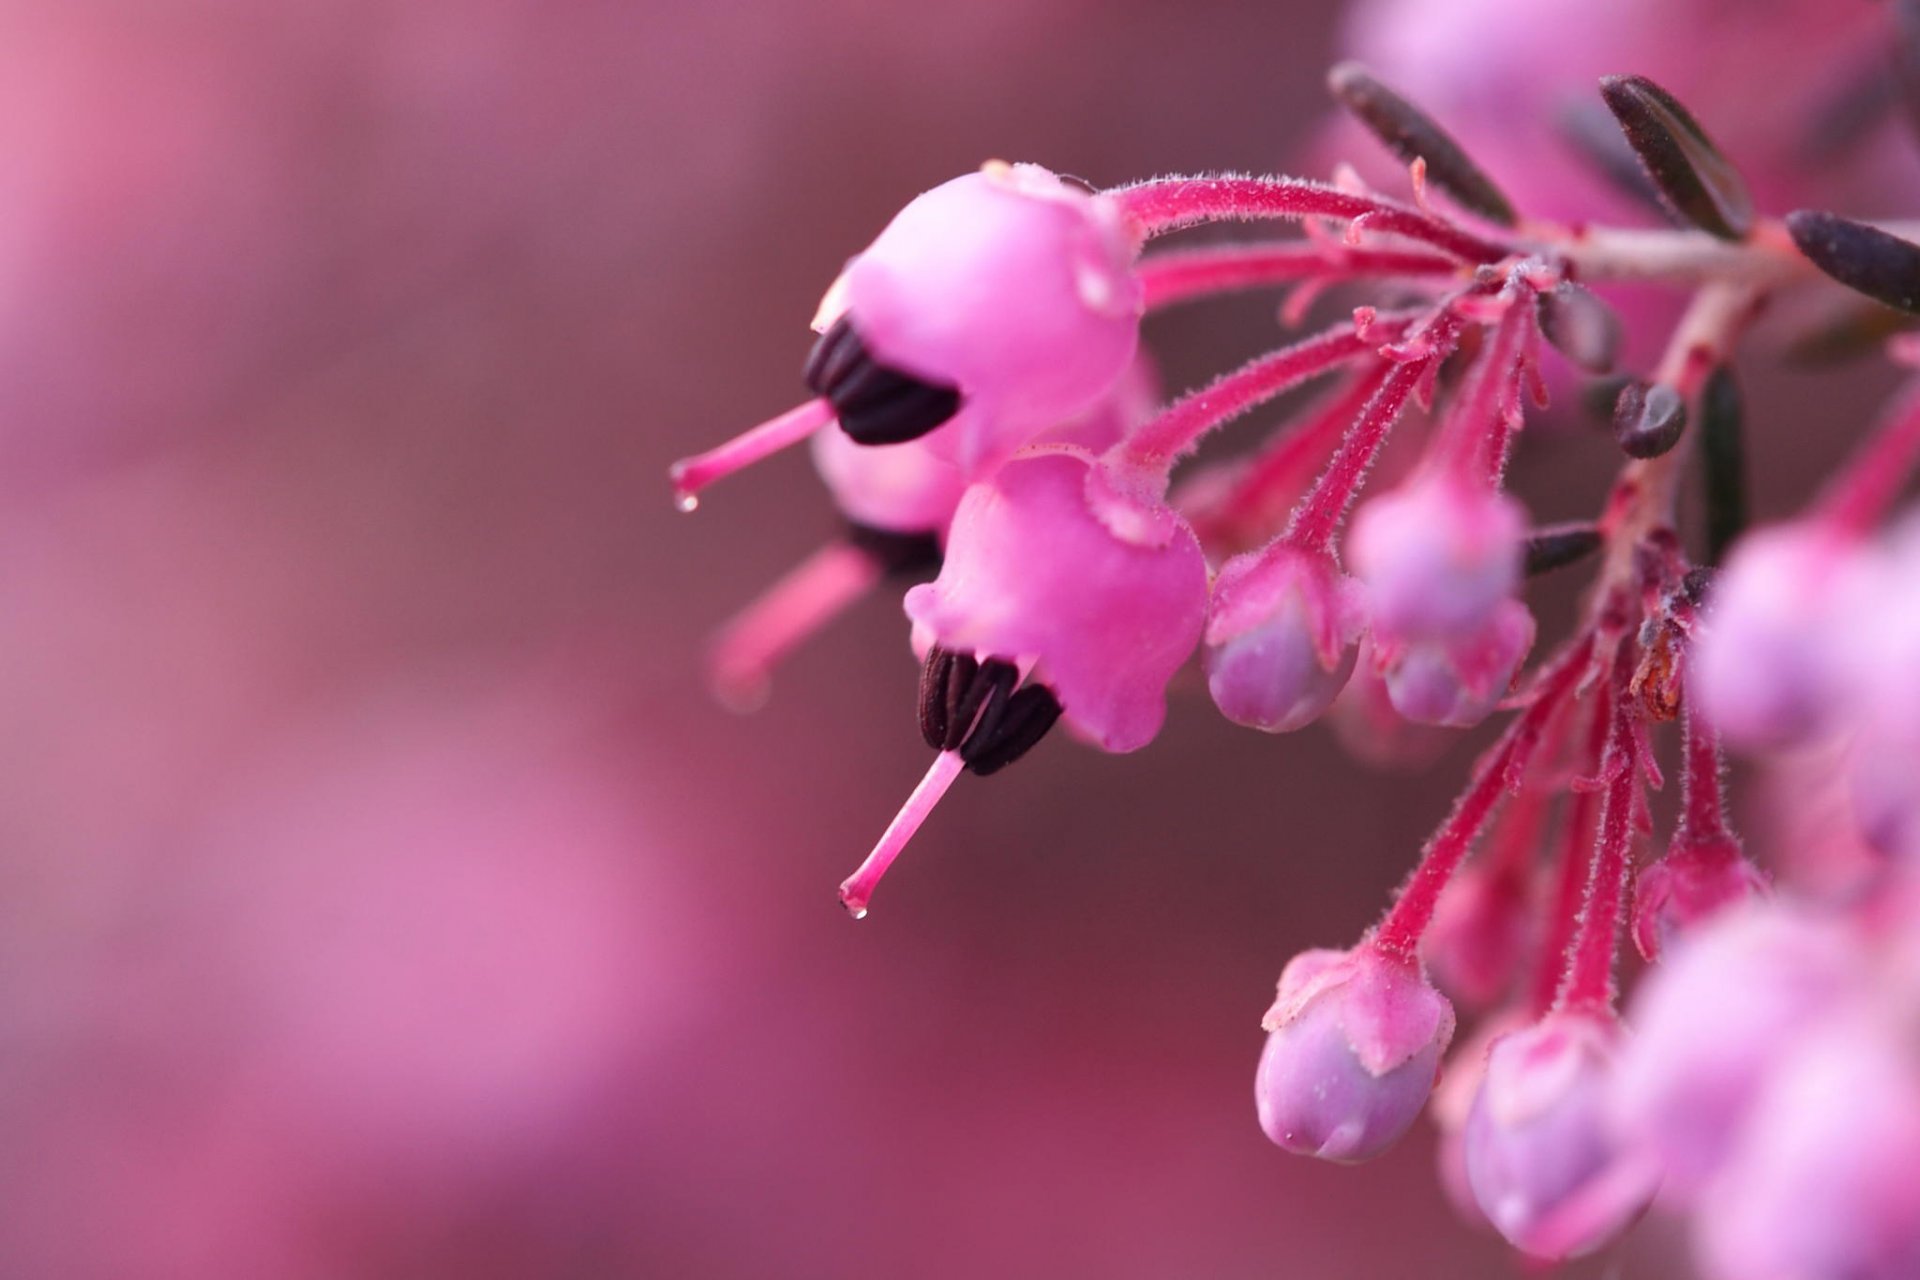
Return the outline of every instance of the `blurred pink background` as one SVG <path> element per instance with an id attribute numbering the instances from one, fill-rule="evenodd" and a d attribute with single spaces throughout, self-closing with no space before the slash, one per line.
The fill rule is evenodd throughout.
<path id="1" fill-rule="evenodd" d="M 0 9 L 0 1125 L 0 1272 L 10 1276 L 1484 1277 L 1507 1269 L 1503 1250 L 1452 1220 L 1434 1178 L 1428 1131 L 1372 1167 L 1341 1169 L 1285 1157 L 1254 1126 L 1250 1084 L 1272 981 L 1291 952 L 1349 941 L 1373 916 L 1461 776 L 1463 747 L 1416 779 L 1368 772 L 1317 731 L 1275 740 L 1234 729 L 1189 695 L 1148 752 L 1113 760 L 1055 741 L 1003 776 L 961 784 L 857 926 L 832 895 L 923 767 L 896 603 L 875 598 L 794 661 L 757 717 L 717 710 L 698 681 L 707 632 L 834 527 L 828 502 L 797 454 L 726 484 L 690 519 L 668 504 L 665 465 L 794 402 L 813 304 L 840 264 L 911 194 L 992 157 L 1035 160 L 1103 184 L 1175 169 L 1284 167 L 1319 126 L 1335 5 L 1000 0 L 948 6 L 652 0 L 15 1 Z M 1177 388 L 1268 343 L 1271 301 L 1243 300 L 1151 326 Z M 1524 457 L 1518 485 L 1552 519 L 1590 511 L 1614 464 L 1598 439 Z M 1657 1223 L 1581 1273 L 1674 1274 L 1670 1231 Z M 1769 396 L 1776 427 L 1828 393 L 1802 379 Z M 1790 474 L 1761 488 L 1773 510 L 1806 487 Z M 1801 450 L 1816 470 L 1843 441 L 1820 435 Z"/>

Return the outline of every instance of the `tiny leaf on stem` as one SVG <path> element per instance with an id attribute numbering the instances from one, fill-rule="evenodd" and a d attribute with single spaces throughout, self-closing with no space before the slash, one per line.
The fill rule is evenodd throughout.
<path id="1" fill-rule="evenodd" d="M 1687 417 L 1685 400 L 1675 388 L 1665 384 L 1651 384 L 1635 381 L 1623 386 L 1615 405 L 1613 424 L 1616 439 L 1625 453 L 1637 459 L 1649 459 L 1667 453 L 1678 442 L 1685 428 Z"/>
<path id="2" fill-rule="evenodd" d="M 1652 81 L 1636 76 L 1610 76 L 1601 79 L 1602 96 L 1663 200 L 1677 216 L 1722 239 L 1744 239 L 1753 224 L 1753 203 L 1743 180 L 1688 110 Z"/>
<path id="3" fill-rule="evenodd" d="M 1539 318 L 1543 334 L 1553 346 L 1582 369 L 1597 374 L 1609 372 L 1614 364 L 1621 341 L 1621 325 L 1612 308 L 1590 291 L 1572 281 L 1565 281 L 1549 292 L 1539 295 Z"/>
<path id="4" fill-rule="evenodd" d="M 1596 551 L 1602 545 L 1603 537 L 1598 526 L 1591 522 L 1571 522 L 1537 528 L 1524 543 L 1523 565 L 1526 576 L 1542 574 L 1575 563 Z"/>
<path id="5" fill-rule="evenodd" d="M 1744 414 L 1742 397 L 1730 367 L 1721 364 L 1708 377 L 1701 393 L 1702 446 L 1708 551 L 1707 564 L 1719 565 L 1728 546 L 1743 532 L 1748 522 L 1748 493 L 1744 439 Z"/>
<path id="6" fill-rule="evenodd" d="M 1790 214 L 1785 222 L 1796 245 L 1811 262 L 1829 276 L 1861 294 L 1899 310 L 1920 313 L 1920 246 L 1868 225 L 1827 212 L 1804 210 Z"/>
<path id="7" fill-rule="evenodd" d="M 1427 181 L 1447 193 L 1460 206 L 1498 225 L 1512 226 L 1517 216 L 1509 200 L 1455 140 L 1426 114 L 1376 79 L 1363 65 L 1350 61 L 1337 64 L 1329 73 L 1328 84 L 1333 96 L 1402 161 L 1411 162 L 1417 158 L 1425 160 Z"/>

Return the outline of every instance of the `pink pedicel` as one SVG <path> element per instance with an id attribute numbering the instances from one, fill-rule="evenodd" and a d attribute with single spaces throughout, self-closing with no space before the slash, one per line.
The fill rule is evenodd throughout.
<path id="1" fill-rule="evenodd" d="M 1497 605 L 1513 596 L 1521 580 L 1522 541 L 1529 525 L 1524 511 L 1514 499 L 1447 473 L 1423 477 L 1365 502 L 1356 513 L 1346 547 L 1355 576 L 1366 584 L 1370 613 L 1376 630 L 1396 641 L 1452 639 L 1483 630 Z"/>
<path id="2" fill-rule="evenodd" d="M 1270 732 L 1294 731 L 1318 718 L 1334 700 L 1353 671 L 1365 617 L 1353 584 L 1341 574 L 1330 558 L 1278 542 L 1262 551 L 1244 554 L 1228 562 L 1217 575 L 1202 655 L 1208 690 L 1221 713 L 1236 723 Z"/>
<path id="3" fill-rule="evenodd" d="M 1704 633 L 1693 652 L 1692 687 L 1730 745 L 1750 750 L 1773 750 L 1805 744 L 1833 730 L 1844 709 L 1843 699 L 1851 680 L 1844 632 L 1838 623 L 1857 584 L 1860 543 L 1821 522 L 1778 526 L 1756 533 L 1739 543 L 1713 590 L 1706 613 Z"/>
<path id="4" fill-rule="evenodd" d="M 1864 973 L 1864 960 L 1855 942 L 1837 922 L 1775 904 L 1757 902 L 1731 910 L 1700 928 L 1653 970 L 1630 1006 L 1629 1017 L 1636 1034 L 1623 1053 L 1613 1084 L 1612 1110 L 1622 1138 L 1661 1162 L 1672 1198 L 1687 1203 L 1728 1163 L 1769 1073 Z"/>
<path id="5" fill-rule="evenodd" d="M 1376 634 L 1374 654 L 1392 705 L 1398 713 L 1413 723 L 1468 728 L 1485 720 L 1505 697 L 1536 636 L 1533 614 L 1518 600 L 1509 598 L 1497 600 L 1479 630 L 1456 637 L 1389 643 Z"/>
<path id="6" fill-rule="evenodd" d="M 1297 955 L 1282 972 L 1276 1001 L 1262 1022 L 1269 1033 L 1257 1073 L 1255 1095 L 1260 1125 L 1272 1141 L 1289 1151 L 1341 1162 L 1364 1161 L 1380 1154 L 1401 1138 L 1425 1105 L 1456 1023 L 1452 1007 L 1414 967 L 1363 945 L 1351 951 L 1316 950 Z"/>
<path id="7" fill-rule="evenodd" d="M 1695 1235 L 1697 1257 L 1708 1280 L 1909 1280 L 1920 1273 L 1920 1067 L 1914 1051 L 1912 1027 L 1861 1016 L 1844 1016 L 1804 1033 L 1782 1057 L 1774 1074 L 1755 1099 L 1751 1119 L 1722 1175 L 1702 1192 Z"/>
<path id="8" fill-rule="evenodd" d="M 1608 1102 L 1623 1032 L 1610 1016 L 1570 1011 L 1551 1014 L 1536 1025 L 1500 1038 L 1489 1048 L 1484 1075 L 1465 1129 L 1465 1164 L 1476 1202 L 1499 1233 L 1521 1251 L 1549 1261 L 1582 1256 L 1602 1247 L 1624 1231 L 1649 1205 L 1659 1182 L 1658 1164 L 1614 1139 Z"/>

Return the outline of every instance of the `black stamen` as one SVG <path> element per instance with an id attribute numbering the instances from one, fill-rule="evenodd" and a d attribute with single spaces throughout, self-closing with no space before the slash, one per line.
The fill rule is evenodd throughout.
<path id="1" fill-rule="evenodd" d="M 960 750 L 969 741 L 988 733 L 1004 711 L 1007 698 L 1019 681 L 1018 669 L 1004 660 L 990 658 L 977 666 L 972 679 L 950 707 L 946 750 Z"/>
<path id="2" fill-rule="evenodd" d="M 913 533 L 888 530 L 850 521 L 845 537 L 849 543 L 863 552 L 889 574 L 922 576 L 938 571 L 942 561 L 942 549 L 937 534 L 930 531 Z"/>
<path id="3" fill-rule="evenodd" d="M 832 403 L 842 430 L 857 443 L 868 445 L 896 444 L 919 438 L 951 419 L 961 406 L 959 390 L 887 367 L 875 360 L 844 315 L 817 340 L 802 373 L 810 390 Z"/>
<path id="4" fill-rule="evenodd" d="M 934 645 L 927 653 L 920 680 L 918 704 L 918 719 L 923 738 L 929 747 L 937 751 L 944 749 L 948 730 L 947 693 L 956 655 L 951 651 Z"/>
<path id="5" fill-rule="evenodd" d="M 1013 693 L 997 722 L 992 737 L 977 732 L 962 748 L 962 755 L 970 771 L 980 776 L 986 776 L 1016 761 L 1042 739 L 1062 714 L 1062 707 L 1051 691 L 1043 685 L 1028 685 Z"/>
<path id="6" fill-rule="evenodd" d="M 949 671 L 945 695 L 946 729 L 940 749 L 945 751 L 957 749 L 971 725 L 972 718 L 978 707 L 978 699 L 970 696 L 977 682 L 980 665 L 971 655 L 957 655 L 954 665 Z"/>

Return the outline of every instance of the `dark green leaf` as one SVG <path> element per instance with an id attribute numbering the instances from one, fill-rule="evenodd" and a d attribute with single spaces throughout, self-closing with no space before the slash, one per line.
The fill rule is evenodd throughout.
<path id="1" fill-rule="evenodd" d="M 1422 111 L 1380 82 L 1364 67 L 1352 61 L 1337 64 L 1329 73 L 1328 83 L 1333 96 L 1402 160 L 1424 159 L 1427 180 L 1446 193 L 1462 207 L 1494 223 L 1511 227 L 1517 216 L 1509 200 L 1450 135 Z"/>
<path id="2" fill-rule="evenodd" d="M 1744 239 L 1753 223 L 1753 206 L 1744 182 L 1689 111 L 1668 93 L 1642 76 L 1603 77 L 1600 92 L 1664 202 L 1682 219 L 1723 239 Z"/>

